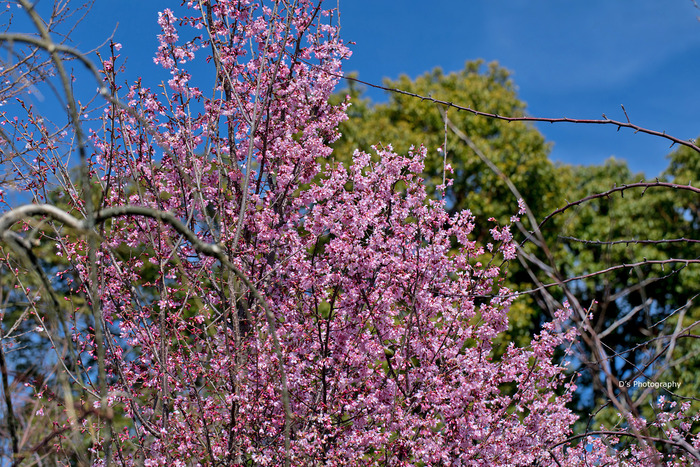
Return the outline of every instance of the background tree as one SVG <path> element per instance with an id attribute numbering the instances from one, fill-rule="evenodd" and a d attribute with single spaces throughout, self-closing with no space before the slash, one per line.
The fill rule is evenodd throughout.
<path id="1" fill-rule="evenodd" d="M 665 369 L 673 366 L 668 358 L 647 366 L 663 350 L 668 351 L 668 338 L 675 333 L 679 311 L 689 326 L 698 318 L 685 315 L 694 305 L 700 279 L 696 265 L 670 261 L 667 265 L 641 264 L 649 261 L 697 260 L 697 193 L 668 187 L 641 187 L 622 196 L 615 193 L 584 202 L 540 225 L 539 237 L 534 237 L 532 222 L 523 221 L 519 261 L 508 264 L 510 285 L 521 291 L 536 290 L 512 308 L 510 329 L 503 337 L 503 345 L 515 337 L 526 341 L 539 322 L 554 312 L 568 293 L 587 308 L 593 302 L 591 332 L 601 335 L 599 344 L 612 359 L 613 376 L 599 371 L 601 357 L 592 348 L 579 347 L 578 358 L 582 373 L 574 406 L 581 415 L 597 414 L 597 420 L 611 426 L 609 413 L 597 409 L 609 402 L 608 380 L 665 379 L 682 383 L 684 396 L 693 396 L 695 351 L 684 353 L 684 369 L 676 369 L 671 376 Z M 600 166 L 554 165 L 548 158 L 548 147 L 540 133 L 527 122 L 487 118 L 434 102 L 451 102 L 487 113 L 516 117 L 525 116 L 525 105 L 518 100 L 507 71 L 492 63 L 486 70 L 478 60 L 467 64 L 462 72 L 445 74 L 439 69 L 410 81 L 406 76 L 384 83 L 384 88 L 402 90 L 388 93 L 388 102 L 375 104 L 362 97 L 361 89 L 351 79 L 348 93 L 358 105 L 341 125 L 342 138 L 334 144 L 336 159 L 345 160 L 354 144 L 365 148 L 373 141 L 397 141 L 400 149 L 423 144 L 429 150 L 424 177 L 434 191 L 442 182 L 444 161 L 454 169 L 454 181 L 444 192 L 452 209 L 468 208 L 480 219 L 505 218 L 521 193 L 537 223 L 564 204 L 562 200 L 574 201 L 645 179 L 642 174 L 632 174 L 624 162 L 612 159 Z M 697 152 L 685 147 L 671 154 L 671 166 L 660 179 L 682 185 L 697 178 Z M 543 288 L 543 284 L 567 280 L 565 288 Z M 648 400 L 648 392 L 633 403 L 635 409 Z M 439 151 L 447 142 L 447 158 Z M 645 345 L 656 338 L 656 345 Z M 597 273 L 612 268 L 606 275 Z M 637 263 L 634 267 L 617 267 Z"/>
<path id="2" fill-rule="evenodd" d="M 486 221 L 490 216 L 505 222 L 518 208 L 517 202 L 503 180 L 488 167 L 470 147 L 445 126 L 444 109 L 405 94 L 387 93 L 388 102 L 374 104 L 361 98 L 361 89 L 354 85 L 348 91 L 352 98 L 349 110 L 349 119 L 339 127 L 343 137 L 333 144 L 335 157 L 345 161 L 355 148 L 369 151 L 374 144 L 390 144 L 397 152 L 403 153 L 413 146 L 425 145 L 429 153 L 424 176 L 433 194 L 445 175 L 442 151 L 446 142 L 448 155 L 447 162 L 452 168 L 453 183 L 444 190 L 449 209 L 454 213 L 467 208 L 480 220 Z M 532 125 L 522 122 L 509 123 L 492 119 L 486 119 L 452 109 L 447 109 L 449 120 L 467 134 L 475 146 L 518 186 L 527 188 L 522 191 L 524 199 L 537 217 L 542 217 L 558 207 L 563 187 L 557 179 L 555 166 L 548 157 L 550 148 L 542 136 Z M 480 109 L 486 112 L 517 116 L 524 115 L 525 105 L 518 97 L 508 71 L 494 62 L 486 66 L 479 60 L 466 63 L 464 70 L 447 74 L 438 68 L 413 80 L 403 75 L 397 81 L 386 80 L 384 86 Z M 488 238 L 487 222 L 483 222 L 479 235 L 483 238 Z M 542 180 L 550 180 L 550 185 L 543 184 Z"/>
<path id="3" fill-rule="evenodd" d="M 672 389 L 673 393 L 690 396 L 695 379 L 694 374 L 697 358 L 693 353 L 687 353 L 682 370 L 669 374 L 666 369 L 675 365 L 670 357 L 679 333 L 677 318 L 695 307 L 698 281 L 696 264 L 684 264 L 683 259 L 697 260 L 697 243 L 690 219 L 684 215 L 686 198 L 683 191 L 661 187 L 648 186 L 626 191 L 623 197 L 616 193 L 593 199 L 574 208 L 562 218 L 560 269 L 563 277 L 587 277 L 569 287 L 584 303 L 596 303 L 591 309 L 590 324 L 608 354 L 613 373 L 613 382 L 670 381 L 681 383 L 680 390 Z M 579 199 L 642 180 L 644 175 L 631 173 L 623 162 L 611 160 L 600 166 L 570 168 L 578 184 L 573 185 L 568 199 Z M 581 386 L 591 388 L 582 393 L 578 405 L 584 411 L 596 414 L 595 422 L 610 426 L 615 423 L 617 408 L 597 411 L 609 401 L 607 382 L 610 377 L 594 371 L 585 371 L 579 381 Z M 648 405 L 649 400 L 670 393 L 663 391 L 636 391 L 630 404 L 650 418 L 654 415 Z M 592 351 L 581 349 L 582 361 L 594 362 L 597 357 Z M 680 318 L 688 326 L 696 321 Z M 598 276 L 597 271 L 609 271 Z M 668 262 L 660 265 L 649 262 Z"/>

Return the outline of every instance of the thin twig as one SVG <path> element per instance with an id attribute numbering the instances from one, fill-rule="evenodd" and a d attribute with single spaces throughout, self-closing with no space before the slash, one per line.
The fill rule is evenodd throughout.
<path id="1" fill-rule="evenodd" d="M 352 76 L 342 75 L 334 75 L 347 80 L 352 81 L 374 88 L 394 93 L 408 96 L 454 108 L 461 111 L 465 111 L 475 115 L 510 122 L 520 121 L 529 122 L 566 123 L 604 125 L 611 125 L 620 128 L 628 128 L 632 129 L 636 132 L 643 133 L 663 138 L 672 141 L 672 145 L 677 144 L 689 147 L 700 154 L 700 146 L 698 146 L 691 141 L 678 138 L 668 134 L 664 131 L 659 131 L 645 128 L 627 121 L 621 121 L 609 119 L 603 114 L 603 119 L 580 119 L 565 117 L 556 118 L 546 117 L 508 116 L 476 110 L 470 107 L 459 105 L 452 102 L 441 100 L 395 88 L 391 88 L 364 81 Z"/>
<path id="2" fill-rule="evenodd" d="M 0 327 L 0 372 L 2 379 L 2 385 L 6 408 L 7 423 L 9 428 L 10 434 L 13 457 L 17 458 L 19 452 L 17 430 L 17 423 L 14 412 L 9 382 L 9 376 L 4 352 L 2 344 L 3 335 L 2 334 L 2 330 Z"/>
<path id="3" fill-rule="evenodd" d="M 700 243 L 700 240 L 696 239 L 690 239 L 685 237 L 674 239 L 648 240 L 629 239 L 623 240 L 609 241 L 587 240 L 569 236 L 558 236 L 559 239 L 569 241 L 580 243 L 587 245 L 604 245 L 606 246 L 619 244 L 623 244 L 627 245 L 632 244 L 656 244 L 679 243 Z"/>
<path id="4" fill-rule="evenodd" d="M 632 268 L 645 265 L 652 265 L 654 264 L 661 265 L 683 263 L 687 266 L 689 264 L 700 264 L 700 259 L 693 259 L 671 258 L 664 260 L 646 260 L 628 264 L 626 263 L 619 264 L 611 267 L 586 274 L 573 277 L 562 280 L 560 284 L 559 282 L 544 284 L 537 288 L 519 292 L 521 294 L 527 294 L 536 292 L 548 288 L 561 285 L 561 283 L 569 283 L 575 281 L 586 279 L 621 269 Z"/>
<path id="5" fill-rule="evenodd" d="M 607 191 L 590 195 L 573 202 L 567 203 L 565 206 L 554 211 L 548 215 L 540 222 L 539 227 L 541 229 L 543 225 L 555 216 L 573 207 L 594 199 L 606 197 L 614 193 L 619 192 L 624 196 L 623 191 L 634 188 L 644 188 L 644 193 L 648 188 L 657 187 L 663 187 L 681 190 L 685 190 L 700 194 L 700 189 L 689 184 L 685 185 L 667 182 L 657 181 L 653 182 L 640 182 L 628 184 L 613 188 Z"/>

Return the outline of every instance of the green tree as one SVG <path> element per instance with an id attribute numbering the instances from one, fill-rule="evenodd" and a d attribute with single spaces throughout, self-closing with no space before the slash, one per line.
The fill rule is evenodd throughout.
<path id="1" fill-rule="evenodd" d="M 582 304 L 592 304 L 590 326 L 601 339 L 615 377 L 633 384 L 634 380 L 680 381 L 685 388 L 694 384 L 697 358 L 688 352 L 682 366 L 669 373 L 668 368 L 676 359 L 668 351 L 676 325 L 679 314 L 685 316 L 685 326 L 697 320 L 697 306 L 692 305 L 700 282 L 697 265 L 674 262 L 654 264 L 648 262 L 698 258 L 697 243 L 682 239 L 692 239 L 697 230 L 688 211 L 691 199 L 683 191 L 659 186 L 633 188 L 593 199 L 563 213 L 560 222 L 561 233 L 555 250 L 558 268 L 563 278 L 588 277 L 573 282 L 569 288 Z M 574 200 L 638 182 L 644 178 L 643 174 L 633 174 L 623 161 L 611 159 L 599 166 L 584 166 L 570 167 L 572 183 L 566 199 Z M 606 403 L 606 378 L 599 371 L 582 372 L 579 385 L 595 389 L 594 396 L 589 392 L 579 402 L 579 409 L 585 414 Z M 638 411 L 648 417 L 649 396 L 664 394 L 664 391 L 649 391 L 644 395 L 633 387 L 628 392 Z M 609 426 L 617 420 L 616 408 L 598 413 L 597 419 Z M 589 350 L 583 353 L 592 362 L 598 357 Z M 680 345 L 693 345 L 693 339 L 685 339 Z M 681 182 L 666 175 L 660 179 Z M 608 269 L 605 274 L 589 275 Z M 623 390 L 619 390 L 620 397 L 626 397 Z"/>
<path id="2" fill-rule="evenodd" d="M 342 136 L 334 145 L 334 154 L 337 160 L 347 162 L 356 148 L 372 154 L 371 146 L 392 143 L 396 152 L 405 153 L 412 147 L 425 146 L 428 156 L 424 173 L 427 185 L 435 197 L 441 195 L 436 188 L 443 183 L 446 162 L 454 171 L 445 175 L 454 181 L 444 192 L 449 210 L 453 212 L 469 209 L 477 218 L 476 231 L 477 241 L 488 242 L 491 217 L 503 222 L 518 211 L 518 200 L 508 187 L 506 181 L 489 167 L 481 157 L 487 158 L 520 189 L 520 193 L 536 217 L 540 218 L 555 209 L 563 196 L 565 186 L 558 174 L 560 170 L 549 158 L 550 146 L 539 131 L 526 122 L 507 122 L 473 115 L 403 94 L 389 93 L 387 103 L 373 103 L 362 95 L 362 89 L 350 80 L 348 89 L 337 94 L 337 100 L 350 95 L 349 120 L 340 125 Z M 509 72 L 495 62 L 485 65 L 482 60 L 467 61 L 462 71 L 447 73 L 438 68 L 413 80 L 403 75 L 397 81 L 385 80 L 385 87 L 404 91 L 503 115 L 523 116 L 527 107 L 519 98 Z M 511 327 L 499 342 L 499 354 L 511 339 L 521 345 L 527 343 L 539 320 L 533 297 L 527 296 L 516 302 L 510 317 Z M 510 267 L 509 286 L 522 290 L 532 288 L 527 271 L 513 263 Z M 470 140 L 471 146 L 446 126 L 445 117 Z M 557 226 L 553 223 L 546 228 L 544 234 L 554 240 Z M 443 152 L 447 140 L 447 157 Z"/>
<path id="3" fill-rule="evenodd" d="M 696 322 L 698 311 L 685 306 L 695 297 L 700 282 L 697 265 L 645 263 L 631 268 L 622 265 L 680 258 L 698 258 L 697 242 L 688 241 L 698 229 L 698 194 L 665 187 L 642 187 L 612 193 L 571 207 L 543 224 L 540 236 L 529 235 L 535 228 L 524 218 L 519 238 L 534 240 L 524 243 L 518 260 L 509 264 L 511 286 L 522 291 L 540 289 L 516 301 L 510 313 L 510 330 L 501 343 L 527 341 L 544 314 L 552 313 L 567 295 L 592 312 L 591 333 L 601 336 L 599 348 L 581 346 L 575 363 L 582 371 L 577 409 L 583 416 L 594 412 L 609 399 L 607 379 L 674 377 L 688 383 L 688 389 L 694 388 L 692 366 L 682 366 L 672 375 L 657 363 L 650 363 L 674 331 L 678 310 L 684 309 L 684 324 Z M 449 210 L 469 209 L 476 215 L 478 239 L 488 241 L 489 217 L 502 221 L 517 212 L 517 200 L 506 179 L 518 189 L 537 223 L 569 201 L 574 201 L 642 180 L 644 175 L 632 173 L 624 162 L 612 159 L 599 166 L 574 166 L 554 164 L 549 158 L 549 144 L 531 124 L 480 117 L 406 94 L 389 92 L 387 103 L 374 103 L 362 96 L 362 89 L 352 82 L 345 93 L 351 96 L 350 119 L 341 125 L 342 138 L 334 144 L 336 160 L 347 161 L 356 147 L 367 152 L 372 145 L 392 142 L 399 153 L 424 144 L 429 155 L 425 166 L 425 181 L 435 196 L 442 196 L 437 187 L 442 184 L 445 161 L 453 167 L 453 184 L 444 191 Z M 463 71 L 447 73 L 437 69 L 411 80 L 405 75 L 395 81 L 385 80 L 384 87 L 510 117 L 525 115 L 526 105 L 519 100 L 509 73 L 495 63 L 486 66 L 480 61 L 467 62 Z M 685 184 L 700 177 L 699 157 L 690 149 L 684 148 L 671 154 L 671 165 L 661 179 Z M 617 390 L 614 396 L 633 406 L 642 392 L 626 394 Z M 695 356 L 696 339 L 685 339 L 682 347 Z M 601 411 L 596 419 L 611 426 L 611 411 Z M 600 371 L 603 357 L 610 361 L 611 375 Z M 541 286 L 567 280 L 566 288 Z M 447 158 L 442 151 L 447 140 Z M 645 412 L 635 405 L 634 412 Z M 597 273 L 612 268 L 607 274 Z"/>
<path id="4" fill-rule="evenodd" d="M 454 183 L 445 192 L 450 210 L 454 212 L 467 208 L 480 219 L 494 217 L 500 221 L 506 220 L 518 210 L 517 200 L 504 183 L 460 137 L 445 127 L 445 111 L 449 121 L 467 135 L 478 149 L 518 186 L 527 188 L 520 193 L 536 215 L 543 215 L 551 211 L 561 199 L 562 187 L 556 176 L 557 169 L 548 157 L 550 148 L 539 131 L 529 124 L 522 122 L 507 122 L 477 116 L 397 93 L 389 93 L 388 102 L 375 104 L 362 97 L 361 90 L 351 82 L 351 87 L 340 95 L 348 94 L 352 97 L 348 120 L 339 127 L 343 136 L 334 146 L 336 158 L 347 161 L 356 148 L 370 153 L 371 145 L 392 143 L 396 152 L 405 153 L 410 147 L 424 145 L 429 155 L 425 170 L 426 179 L 432 191 L 442 183 L 444 171 L 442 149 L 447 138 L 447 163 L 452 166 Z M 385 80 L 384 86 L 449 102 L 455 102 L 487 112 L 516 116 L 524 115 L 525 103 L 518 99 L 514 84 L 508 71 L 494 62 L 486 65 L 480 60 L 467 62 L 460 72 L 445 73 L 438 68 L 413 80 L 404 75 L 395 81 Z M 480 237 L 488 235 L 487 222 L 480 222 Z M 547 178 L 550 184 L 540 183 Z"/>

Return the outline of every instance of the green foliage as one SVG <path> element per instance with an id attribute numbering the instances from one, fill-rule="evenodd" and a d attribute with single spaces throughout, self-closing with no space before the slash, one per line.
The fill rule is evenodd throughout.
<path id="1" fill-rule="evenodd" d="M 557 181 L 555 165 L 548 159 L 549 147 L 540 133 L 530 125 L 523 122 L 506 122 L 444 108 L 438 104 L 395 93 L 390 94 L 386 103 L 374 104 L 361 97 L 361 90 L 353 85 L 345 92 L 351 96 L 350 119 L 340 126 L 342 137 L 334 146 L 336 159 L 348 161 L 353 151 L 359 149 L 369 153 L 372 145 L 392 143 L 396 152 L 405 153 L 410 147 L 424 145 L 428 152 L 425 171 L 426 182 L 432 191 L 442 183 L 444 171 L 443 156 L 437 149 L 443 147 L 447 137 L 447 163 L 452 166 L 454 184 L 446 190 L 448 206 L 452 211 L 468 209 L 479 218 L 480 238 L 487 235 L 487 218 L 492 217 L 504 222 L 517 211 L 517 200 L 500 178 L 453 132 L 445 130 L 444 112 L 454 125 L 461 129 L 487 157 L 519 187 L 523 188 L 521 193 L 537 216 L 551 211 L 560 199 L 562 187 Z M 508 71 L 494 63 L 484 66 L 482 61 L 468 61 L 462 71 L 446 74 L 438 68 L 413 80 L 403 75 L 397 81 L 385 80 L 385 86 L 493 113 L 512 116 L 524 114 L 525 104 L 519 100 Z M 543 184 L 540 180 L 549 180 L 549 184 Z"/>
<path id="2" fill-rule="evenodd" d="M 349 120 L 340 125 L 342 136 L 333 146 L 336 160 L 348 162 L 355 148 L 372 154 L 371 145 L 392 143 L 396 152 L 405 153 L 412 147 L 426 146 L 428 154 L 424 174 L 428 188 L 436 196 L 440 196 L 437 187 L 443 183 L 445 161 L 451 166 L 454 172 L 445 174 L 454 181 L 445 191 L 448 209 L 452 212 L 469 209 L 477 219 L 475 237 L 485 244 L 490 240 L 489 230 L 494 224 L 487 219 L 494 218 L 503 223 L 518 211 L 517 199 L 503 179 L 493 172 L 469 146 L 445 125 L 445 116 L 468 137 L 482 154 L 498 167 L 515 185 L 536 217 L 540 218 L 556 208 L 564 196 L 565 182 L 559 174 L 562 170 L 548 158 L 550 146 L 532 125 L 522 122 L 509 122 L 476 116 L 402 94 L 390 93 L 387 102 L 375 104 L 362 96 L 362 91 L 353 81 L 349 81 L 349 88 L 338 95 L 350 95 Z M 385 86 L 501 115 L 520 116 L 525 114 L 525 103 L 519 100 L 509 72 L 494 62 L 487 65 L 479 60 L 466 62 L 464 70 L 447 74 L 438 68 L 413 80 L 403 75 L 397 81 L 385 80 Z M 524 297 L 514 305 L 510 318 L 510 329 L 497 341 L 495 353 L 500 354 L 511 341 L 524 346 L 537 328 L 540 312 L 531 297 Z M 514 262 L 509 267 L 508 286 L 521 290 L 533 288 L 527 272 Z M 544 234 L 551 240 L 555 239 L 556 222 L 545 227 Z M 447 157 L 437 149 L 444 147 L 447 138 Z"/>
<path id="3" fill-rule="evenodd" d="M 700 289 L 700 269 L 697 265 L 669 264 L 618 268 L 600 276 L 593 273 L 625 264 L 673 258 L 698 258 L 698 244 L 686 242 L 640 242 L 644 240 L 695 238 L 700 227 L 700 204 L 696 193 L 665 188 L 631 189 L 573 207 L 546 223 L 542 233 L 554 263 L 547 259 L 541 246 L 529 241 L 523 248 L 529 259 L 509 263 L 508 285 L 517 290 L 535 289 L 541 283 L 553 283 L 552 269 L 565 279 L 592 275 L 569 283 L 569 290 L 583 306 L 591 306 L 593 328 L 601 334 L 618 322 L 602 339 L 611 358 L 614 374 L 621 379 L 633 377 L 669 340 L 659 340 L 659 346 L 646 345 L 631 353 L 620 353 L 673 332 L 680 318 L 685 326 L 700 319 L 700 309 L 691 302 Z M 453 184 L 444 191 L 450 211 L 469 209 L 477 218 L 477 239 L 488 242 L 491 217 L 503 222 L 517 211 L 517 200 L 502 178 L 487 166 L 469 145 L 445 126 L 445 116 L 517 187 L 538 223 L 548 214 L 572 201 L 645 179 L 643 174 L 633 174 L 623 161 L 611 159 L 598 166 L 555 165 L 548 159 L 549 145 L 535 128 L 525 123 L 485 118 L 399 93 L 389 93 L 387 103 L 374 103 L 362 96 L 362 90 L 352 82 L 344 94 L 350 95 L 349 120 L 341 125 L 342 136 L 334 145 L 336 159 L 347 163 L 356 148 L 370 153 L 371 146 L 392 143 L 399 154 L 424 144 L 428 153 L 424 175 L 429 190 L 438 197 L 444 171 L 442 148 L 447 140 L 447 162 L 454 169 Z M 445 73 L 438 68 L 413 80 L 406 76 L 384 82 L 385 86 L 487 112 L 508 116 L 524 116 L 526 105 L 519 100 L 509 73 L 494 62 L 485 67 L 482 61 L 472 61 L 459 72 Z M 511 340 L 521 345 L 527 342 L 551 307 L 544 292 L 519 298 L 510 311 L 510 327 L 494 349 L 499 355 Z M 680 394 L 697 394 L 694 372 L 700 347 L 696 339 L 684 338 L 673 344 L 672 352 L 678 365 L 666 370 L 653 363 L 645 374 L 683 383 Z M 670 165 L 663 178 L 683 185 L 700 179 L 700 156 L 685 146 L 670 155 Z M 582 416 L 593 412 L 601 403 L 596 398 L 604 388 L 598 373 L 586 370 L 578 380 L 580 399 L 574 402 Z M 617 420 L 610 410 L 601 411 L 596 418 L 609 426 Z M 562 290 L 555 288 L 547 289 L 557 301 L 565 298 Z M 588 348 L 579 357 L 595 359 Z M 524 229 L 534 228 L 523 218 Z"/>
<path id="4" fill-rule="evenodd" d="M 668 335 L 673 334 L 679 311 L 697 295 L 699 281 L 697 265 L 685 266 L 682 262 L 663 265 L 645 264 L 633 267 L 620 268 L 576 282 L 572 287 L 579 301 L 586 305 L 593 304 L 591 325 L 598 334 L 602 333 L 602 342 L 611 360 L 612 369 L 617 378 L 627 381 L 642 380 L 653 375 L 656 381 L 693 381 L 697 360 L 694 356 L 672 371 L 665 371 Z M 688 214 L 688 198 L 682 191 L 659 187 L 631 189 L 587 202 L 568 210 L 560 219 L 561 235 L 557 250 L 557 261 L 563 277 L 578 277 L 626 264 L 675 258 L 696 258 L 698 253 L 697 243 L 679 242 L 652 243 L 648 241 L 694 238 L 695 222 Z M 643 174 L 633 174 L 623 161 L 610 159 L 600 166 L 580 166 L 571 168 L 573 181 L 567 199 L 574 200 L 643 180 Z M 618 422 L 617 409 L 609 407 L 597 414 L 596 420 L 609 427 Z M 579 385 L 601 389 L 600 375 L 584 372 L 579 380 Z M 585 398 L 578 401 L 583 412 L 592 410 L 596 404 L 593 399 Z M 647 403 L 640 406 L 641 413 L 648 417 L 653 416 Z M 673 346 L 693 345 L 692 338 Z M 696 306 L 695 317 L 685 320 L 687 324 L 698 319 Z M 657 390 L 646 397 L 665 393 Z M 633 398 L 641 393 L 632 391 Z M 648 366 L 649 360 L 657 360 Z"/>

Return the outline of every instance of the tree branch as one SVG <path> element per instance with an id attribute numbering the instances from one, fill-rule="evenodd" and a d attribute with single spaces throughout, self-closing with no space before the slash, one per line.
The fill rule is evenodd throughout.
<path id="1" fill-rule="evenodd" d="M 374 88 L 419 99 L 454 108 L 460 111 L 464 111 L 479 116 L 510 122 L 520 121 L 531 122 L 565 123 L 607 125 L 617 126 L 618 128 L 628 128 L 632 129 L 636 132 L 643 133 L 663 138 L 672 141 L 672 145 L 677 144 L 689 147 L 700 154 L 700 148 L 694 142 L 678 138 L 660 131 L 644 128 L 629 121 L 621 121 L 609 119 L 603 114 L 603 119 L 578 119 L 566 117 L 555 118 L 547 117 L 507 116 L 476 110 L 470 107 L 460 105 L 450 102 L 418 94 L 395 88 L 391 88 L 363 81 L 353 76 L 343 75 L 339 77 L 365 85 Z"/>

